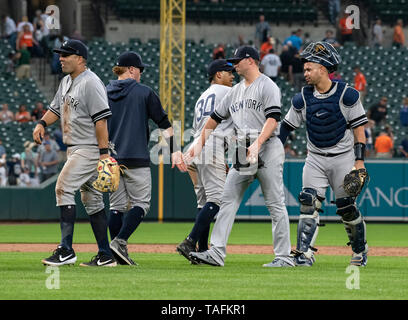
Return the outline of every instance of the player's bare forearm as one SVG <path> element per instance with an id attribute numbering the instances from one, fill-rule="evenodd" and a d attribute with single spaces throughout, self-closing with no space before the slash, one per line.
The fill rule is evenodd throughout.
<path id="1" fill-rule="evenodd" d="M 364 126 L 360 126 L 354 129 L 353 130 L 354 138 L 354 142 L 357 143 L 361 143 L 366 144 L 366 139 L 365 135 Z M 354 167 L 357 169 L 360 169 L 365 167 L 364 165 L 364 161 L 362 160 L 356 160 L 355 163 Z"/>
<path id="2" fill-rule="evenodd" d="M 268 118 L 264 125 L 260 134 L 257 139 L 257 140 L 259 147 L 266 141 L 268 140 L 276 129 L 278 124 L 276 120 L 272 118 Z"/>
<path id="3" fill-rule="evenodd" d="M 108 137 L 107 120 L 105 119 L 101 119 L 95 123 L 95 131 L 99 149 L 107 149 L 108 147 L 108 143 L 109 139 Z M 100 156 L 101 159 L 108 157 L 109 157 L 109 154 L 105 154 Z"/>
<path id="4" fill-rule="evenodd" d="M 204 146 L 206 141 L 213 131 L 218 125 L 218 124 L 214 119 L 210 118 L 209 118 L 206 123 L 201 133 L 200 138 L 201 147 L 203 147 Z"/>

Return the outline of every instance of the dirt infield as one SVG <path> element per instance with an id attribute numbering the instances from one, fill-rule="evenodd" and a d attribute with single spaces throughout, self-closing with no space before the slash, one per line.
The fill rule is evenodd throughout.
<path id="1" fill-rule="evenodd" d="M 56 249 L 57 244 L 21 243 L 9 243 L 7 244 L 0 244 L 0 252 L 50 252 Z M 128 249 L 130 253 L 175 253 L 176 244 L 129 244 Z M 273 254 L 273 248 L 269 245 L 229 245 L 226 251 L 230 254 Z M 402 247 L 370 247 L 369 252 L 369 256 L 401 256 L 408 257 L 408 248 Z M 351 255 L 351 250 L 349 247 L 337 246 L 319 246 L 317 254 L 326 255 Z M 78 252 L 97 252 L 97 248 L 96 244 L 74 244 L 74 250 Z"/>

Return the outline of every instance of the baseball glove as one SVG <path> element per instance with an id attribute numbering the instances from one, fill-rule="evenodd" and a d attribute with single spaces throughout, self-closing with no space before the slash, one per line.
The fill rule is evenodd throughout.
<path id="1" fill-rule="evenodd" d="M 365 168 L 359 169 L 358 170 L 354 168 L 353 169 L 353 170 L 345 176 L 343 186 L 345 191 L 349 196 L 353 197 L 357 197 L 360 193 L 367 181 L 368 184 L 369 177 L 367 172 Z"/>
<path id="2" fill-rule="evenodd" d="M 120 167 L 116 160 L 111 157 L 107 158 L 99 161 L 97 166 L 98 176 L 96 180 L 92 184 L 95 189 L 101 192 L 114 192 L 118 189 L 119 185 L 120 177 Z"/>

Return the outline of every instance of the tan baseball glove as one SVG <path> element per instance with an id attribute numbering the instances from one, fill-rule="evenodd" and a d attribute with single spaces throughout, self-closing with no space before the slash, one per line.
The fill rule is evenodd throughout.
<path id="1" fill-rule="evenodd" d="M 115 159 L 111 157 L 107 158 L 99 161 L 97 166 L 98 176 L 96 180 L 92 184 L 95 189 L 101 192 L 110 192 L 110 193 L 114 192 L 118 189 L 120 180 L 120 174 L 121 170 L 119 165 Z"/>

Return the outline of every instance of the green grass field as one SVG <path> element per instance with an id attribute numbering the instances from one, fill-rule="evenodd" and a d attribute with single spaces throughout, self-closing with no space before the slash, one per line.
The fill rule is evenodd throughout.
<path id="1" fill-rule="evenodd" d="M 225 267 L 197 266 L 190 265 L 186 260 L 177 254 L 162 254 L 132 253 L 131 257 L 139 263 L 137 267 L 121 266 L 114 268 L 82 268 L 77 265 L 72 267 L 66 266 L 59 268 L 59 289 L 47 289 L 47 278 L 55 273 L 46 273 L 47 269 L 39 261 L 50 253 L 0 252 L 0 299 L 32 299 L 47 300 L 51 299 L 186 300 L 275 300 L 298 299 L 314 300 L 339 299 L 408 299 L 408 257 L 369 257 L 368 267 L 358 269 L 359 277 L 359 289 L 348 289 L 346 283 L 349 276 L 346 272 L 349 260 L 348 256 L 318 256 L 318 262 L 311 268 L 270 269 L 261 267 L 263 263 L 270 262 L 271 255 L 252 255 L 228 254 Z M 57 243 L 60 237 L 58 224 L 18 224 L 12 225 L 0 224 L 0 243 Z M 131 243 L 163 243 L 178 244 L 188 233 L 193 223 L 143 223 L 129 241 Z M 383 246 L 408 247 L 407 224 L 379 224 L 367 223 L 369 246 Z M 271 223 L 235 223 L 230 239 L 229 244 L 271 244 Z M 345 245 L 347 238 L 342 225 L 332 223 L 321 229 L 316 245 Z M 89 224 L 80 223 L 75 226 L 74 243 L 95 243 Z M 88 261 L 94 253 L 78 253 L 78 261 Z M 296 223 L 291 226 L 292 236 L 292 243 L 295 243 Z"/>

